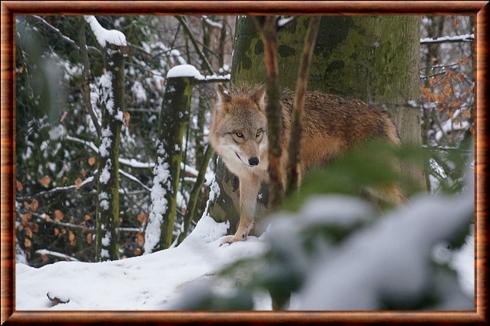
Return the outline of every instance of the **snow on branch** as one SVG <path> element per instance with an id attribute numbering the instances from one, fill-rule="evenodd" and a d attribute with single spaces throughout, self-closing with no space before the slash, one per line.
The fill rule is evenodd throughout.
<path id="1" fill-rule="evenodd" d="M 158 163 L 155 167 L 154 172 L 153 185 L 151 191 L 151 203 L 152 203 L 148 220 L 145 230 L 144 254 L 151 254 L 158 244 L 160 240 L 162 230 L 161 227 L 164 221 L 163 219 L 168 208 L 168 201 L 166 197 L 167 190 L 165 186 L 170 180 L 170 176 L 169 165 L 163 158 L 159 157 L 158 159 Z"/>
<path id="2" fill-rule="evenodd" d="M 95 177 L 91 176 L 82 181 L 79 185 L 72 185 L 60 187 L 56 187 L 48 190 L 39 192 L 30 196 L 22 197 L 17 197 L 18 200 L 21 200 L 29 198 L 34 198 L 43 196 L 47 196 L 55 194 L 59 192 L 76 190 L 81 188 L 94 182 L 94 178 Z"/>
<path id="3" fill-rule="evenodd" d="M 65 139 L 70 141 L 82 144 L 88 147 L 94 151 L 94 152 L 98 153 L 98 149 L 94 143 L 89 141 L 87 141 L 74 137 L 67 135 Z"/>
<path id="4" fill-rule="evenodd" d="M 453 119 L 449 119 L 441 126 L 441 130 L 437 131 L 436 135 L 435 136 L 436 140 L 439 141 L 446 135 L 451 132 L 456 131 L 464 131 L 468 130 L 471 126 L 469 122 L 467 121 L 453 121 Z"/>
<path id="5" fill-rule="evenodd" d="M 119 162 L 123 165 L 134 168 L 139 168 L 146 169 L 144 168 L 150 169 L 154 168 L 155 164 L 154 162 L 143 162 L 133 159 L 119 158 Z"/>
<path id="6" fill-rule="evenodd" d="M 124 34 L 117 30 L 111 29 L 113 30 L 108 30 L 103 27 L 100 24 L 94 16 L 85 16 L 85 21 L 90 24 L 91 29 L 95 36 L 98 42 L 102 47 L 106 47 L 107 44 L 112 44 L 118 46 L 127 46 L 126 38 Z"/>
<path id="7" fill-rule="evenodd" d="M 203 15 L 202 17 L 201 15 L 202 20 L 209 26 L 211 27 L 220 29 L 224 27 L 223 26 L 221 23 L 214 21 L 210 18 L 207 16 Z"/>
<path id="8" fill-rule="evenodd" d="M 231 80 L 231 76 L 230 74 L 222 75 L 212 74 L 214 75 L 210 75 L 202 76 L 202 78 L 196 78 L 196 82 L 198 83 L 202 83 L 221 82 L 228 82 Z"/>
<path id="9" fill-rule="evenodd" d="M 68 228 L 73 229 L 85 230 L 90 231 L 95 231 L 95 227 L 88 227 L 84 225 L 80 225 L 71 223 L 63 222 L 52 219 L 46 214 L 30 213 L 36 218 L 38 222 L 43 221 L 41 222 L 52 224 L 56 226 Z M 116 230 L 120 232 L 141 232 L 145 231 L 141 228 L 133 227 L 117 227 Z"/>
<path id="10" fill-rule="evenodd" d="M 470 42 L 474 41 L 474 34 L 463 34 L 465 35 L 450 36 L 446 36 L 430 38 L 424 38 L 420 39 L 420 44 L 429 44 L 444 43 L 465 42 Z"/>
<path id="11" fill-rule="evenodd" d="M 278 29 L 282 28 L 286 26 L 293 21 L 296 17 L 294 16 L 279 16 L 279 17 L 277 20 L 277 27 Z"/>
<path id="12" fill-rule="evenodd" d="M 201 74 L 199 70 L 192 65 L 186 64 L 183 64 L 172 67 L 167 74 L 167 78 L 189 77 L 194 79 L 197 83 L 216 82 L 225 82 L 230 81 L 232 75 L 228 74 L 224 75 L 220 75 L 214 74 L 205 76 Z"/>
<path id="13" fill-rule="evenodd" d="M 75 258 L 65 254 L 45 249 L 40 249 L 35 251 L 35 253 L 42 255 L 46 255 L 64 259 L 70 261 L 79 261 L 79 260 Z"/>
<path id="14" fill-rule="evenodd" d="M 145 169 L 152 169 L 156 166 L 154 162 L 142 162 L 135 159 L 119 158 L 119 163 L 128 167 L 134 168 Z M 84 140 L 71 136 L 67 135 L 64 139 L 77 143 L 82 144 L 89 148 L 96 153 L 100 152 L 99 151 L 95 144 L 92 142 Z M 181 162 L 181 167 L 188 175 L 196 177 L 198 175 L 198 171 L 194 168 Z"/>
<path id="15" fill-rule="evenodd" d="M 120 169 L 119 172 L 121 175 L 130 180 L 136 183 L 146 190 L 146 191 L 151 192 L 151 189 L 148 187 L 141 181 L 137 178 L 131 174 Z"/>
<path id="16" fill-rule="evenodd" d="M 169 70 L 167 74 L 167 78 L 188 77 L 194 78 L 198 79 L 203 77 L 199 71 L 192 65 L 188 64 L 182 64 L 173 67 Z"/>

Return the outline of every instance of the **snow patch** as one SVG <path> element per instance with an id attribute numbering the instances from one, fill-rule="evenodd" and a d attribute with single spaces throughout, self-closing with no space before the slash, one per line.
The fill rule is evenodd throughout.
<path id="1" fill-rule="evenodd" d="M 137 103 L 147 102 L 147 97 L 146 92 L 143 86 L 140 81 L 135 81 L 131 89 L 132 92 L 135 98 Z"/>
<path id="2" fill-rule="evenodd" d="M 145 233 L 144 253 L 146 254 L 151 253 L 160 240 L 161 230 L 161 226 L 163 222 L 163 216 L 167 210 L 166 189 L 163 187 L 167 184 L 170 174 L 168 170 L 169 165 L 160 157 L 157 164 L 154 169 L 154 174 L 153 185 L 151 191 L 151 209 L 148 222 Z"/>
<path id="3" fill-rule="evenodd" d="M 194 282 L 211 278 L 221 269 L 239 259 L 256 256 L 265 252 L 266 244 L 252 236 L 246 241 L 227 246 L 220 246 L 220 239 L 225 233 L 228 227 L 227 223 L 218 223 L 209 217 L 204 217 L 198 223 L 193 231 L 182 244 L 176 247 L 151 254 L 122 260 L 97 263 L 69 262 L 59 262 L 38 268 L 32 268 L 23 264 L 16 264 L 16 309 L 21 310 L 163 310 L 172 309 L 185 288 L 191 286 Z M 70 302 L 53 306 L 47 296 L 47 292 Z M 103 251 L 103 255 L 108 255 L 107 250 Z"/>
<path id="4" fill-rule="evenodd" d="M 63 137 L 66 133 L 66 130 L 63 125 L 60 124 L 52 128 L 49 132 L 49 136 L 51 140 L 58 140 Z"/>

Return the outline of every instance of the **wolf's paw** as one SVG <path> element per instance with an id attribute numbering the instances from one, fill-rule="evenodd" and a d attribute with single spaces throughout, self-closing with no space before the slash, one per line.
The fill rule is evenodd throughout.
<path id="1" fill-rule="evenodd" d="M 221 241 L 220 246 L 222 246 L 226 244 L 231 244 L 235 242 L 242 241 L 246 240 L 247 236 L 245 235 L 241 236 L 241 237 L 236 234 L 235 235 L 231 235 L 221 238 Z"/>

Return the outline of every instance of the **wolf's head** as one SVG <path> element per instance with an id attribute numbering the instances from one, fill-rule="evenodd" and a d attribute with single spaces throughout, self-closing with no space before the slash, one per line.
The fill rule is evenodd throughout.
<path id="1" fill-rule="evenodd" d="M 265 87 L 260 87 L 250 91 L 243 89 L 230 92 L 218 88 L 217 100 L 214 106 L 213 114 L 209 139 L 216 152 L 223 157 L 228 167 L 232 165 L 239 169 L 245 166 L 249 168 L 263 167 L 267 160 L 267 119 L 265 113 Z"/>

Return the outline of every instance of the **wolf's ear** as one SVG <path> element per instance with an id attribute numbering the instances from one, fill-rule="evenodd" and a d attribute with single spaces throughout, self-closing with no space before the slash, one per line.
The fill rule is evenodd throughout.
<path id="1" fill-rule="evenodd" d="M 265 111 L 265 100 L 266 90 L 265 86 L 262 85 L 253 93 L 251 97 L 254 102 L 257 103 L 257 104 L 262 111 Z"/>
<path id="2" fill-rule="evenodd" d="M 218 106 L 223 103 L 226 103 L 231 102 L 231 96 L 228 90 L 224 89 L 223 85 L 219 84 L 217 88 L 217 103 L 216 103 Z"/>

